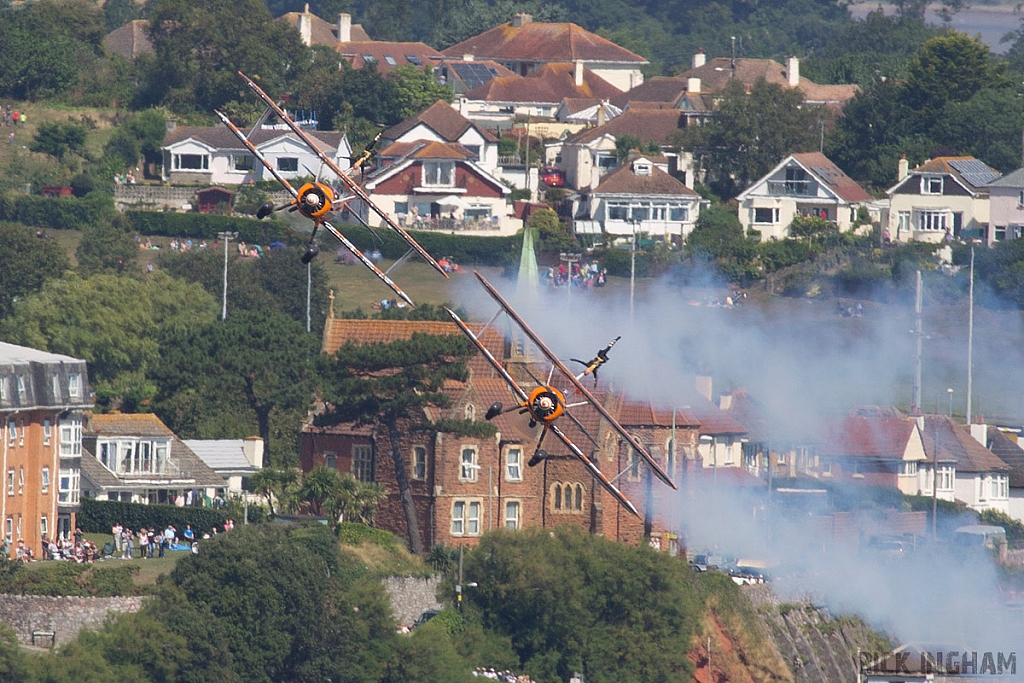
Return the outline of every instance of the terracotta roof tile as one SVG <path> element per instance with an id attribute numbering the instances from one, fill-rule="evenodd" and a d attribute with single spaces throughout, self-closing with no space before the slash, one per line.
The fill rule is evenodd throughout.
<path id="1" fill-rule="evenodd" d="M 467 93 L 466 97 L 473 100 L 483 100 L 491 102 L 539 102 L 557 104 L 568 98 L 609 99 L 619 93 L 619 89 L 609 83 L 588 69 L 584 68 L 582 85 L 576 85 L 574 78 L 574 66 L 570 63 L 544 64 L 526 76 L 515 76 L 495 78 Z"/>
<path id="2" fill-rule="evenodd" d="M 673 109 L 662 110 L 654 109 L 629 109 L 603 125 L 583 131 L 568 141 L 575 143 L 586 144 L 599 138 L 603 135 L 620 136 L 628 135 L 640 138 L 642 142 L 655 142 L 659 144 L 667 143 L 670 135 L 685 126 L 685 115 L 680 111 Z"/>
<path id="3" fill-rule="evenodd" d="M 840 417 L 823 419 L 823 429 L 822 444 L 819 448 L 819 454 L 826 456 L 869 457 L 902 460 L 916 428 L 914 418 L 894 416 L 846 415 Z"/>
<path id="4" fill-rule="evenodd" d="M 311 13 L 307 13 L 310 17 L 311 39 L 312 45 L 323 45 L 334 47 L 339 43 L 337 23 L 329 22 Z M 350 38 L 355 41 L 370 41 L 371 39 L 361 24 L 351 24 Z M 299 24 L 299 18 L 302 12 L 289 12 L 277 18 L 276 21 L 287 23 L 298 30 Z"/>
<path id="5" fill-rule="evenodd" d="M 852 203 L 873 200 L 872 196 L 868 193 L 826 156 L 820 152 L 795 153 L 792 156 L 820 180 L 829 189 L 835 192 L 845 201 Z"/>
<path id="6" fill-rule="evenodd" d="M 382 74 L 386 74 L 398 66 L 410 65 L 419 68 L 432 67 L 444 57 L 433 48 L 421 42 L 356 41 L 344 43 L 337 43 L 335 47 L 341 56 L 347 59 L 356 70 L 364 67 L 369 60 L 375 63 L 378 71 Z M 410 54 L 415 59 L 409 60 Z"/>
<path id="7" fill-rule="evenodd" d="M 547 23 L 531 21 L 516 29 L 510 21 L 447 48 L 444 54 L 454 57 L 471 54 L 479 58 L 507 61 L 570 62 L 575 60 L 643 64 L 648 64 L 646 59 L 572 23 Z"/>
<path id="8" fill-rule="evenodd" d="M 90 435 L 103 436 L 173 436 L 173 432 L 154 414 L 141 414 L 112 413 L 108 414 L 94 414 L 88 417 L 85 432 Z"/>
<path id="9" fill-rule="evenodd" d="M 463 116 L 450 105 L 442 100 L 439 100 L 417 115 L 408 118 L 385 131 L 381 138 L 388 140 L 396 140 L 408 131 L 421 124 L 426 125 L 447 142 L 457 142 L 469 128 L 475 128 L 487 141 L 496 141 L 494 134 L 478 127 L 471 121 Z"/>
<path id="10" fill-rule="evenodd" d="M 677 179 L 651 163 L 651 175 L 639 175 L 635 173 L 634 159 L 605 176 L 597 188 L 592 191 L 594 195 L 614 194 L 626 194 L 652 196 L 672 196 L 694 198 L 700 196 Z"/>

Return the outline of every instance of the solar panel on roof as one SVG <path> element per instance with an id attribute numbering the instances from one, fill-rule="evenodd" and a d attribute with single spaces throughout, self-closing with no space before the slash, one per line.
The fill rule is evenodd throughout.
<path id="1" fill-rule="evenodd" d="M 967 182 L 976 187 L 985 185 L 1001 177 L 1001 173 L 994 171 L 981 161 L 976 159 L 953 159 L 948 162 Z"/>
<path id="2" fill-rule="evenodd" d="M 833 185 L 837 184 L 838 177 L 834 170 L 835 169 L 817 166 L 813 166 L 812 169 L 815 173 L 824 178 L 829 184 Z"/>
<path id="3" fill-rule="evenodd" d="M 484 84 L 493 78 L 492 70 L 485 65 L 471 62 L 465 62 L 451 65 L 456 72 L 461 80 L 466 84 L 467 88 L 472 89 Z"/>

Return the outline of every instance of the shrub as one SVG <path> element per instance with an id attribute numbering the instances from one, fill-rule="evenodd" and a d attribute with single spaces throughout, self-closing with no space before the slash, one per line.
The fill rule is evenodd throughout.
<path id="1" fill-rule="evenodd" d="M 180 507 L 159 504 L 151 505 L 114 501 L 102 501 L 91 499 L 83 499 L 78 517 L 78 525 L 84 532 L 109 534 L 111 529 L 117 522 L 130 529 L 151 528 L 164 529 L 169 523 L 181 532 L 189 523 L 199 536 L 215 527 L 222 528 L 225 521 L 229 516 L 222 510 L 198 507 Z"/>
<path id="2" fill-rule="evenodd" d="M 110 216 L 114 210 L 112 199 L 98 193 L 93 193 L 84 198 L 72 197 L 51 198 L 31 195 L 8 197 L 4 202 L 0 202 L 0 219 L 18 223 L 35 228 L 45 228 L 57 230 L 70 229 L 78 230 L 99 225 L 103 219 Z"/>
<path id="3" fill-rule="evenodd" d="M 366 542 L 386 548 L 391 548 L 398 545 L 398 539 L 390 532 L 354 522 L 343 522 L 338 525 L 337 535 L 340 542 L 344 544 L 358 546 Z"/>
<path id="4" fill-rule="evenodd" d="M 289 236 L 284 223 L 277 221 L 259 221 L 255 219 L 194 213 L 179 213 L 144 211 L 135 210 L 126 212 L 136 233 L 143 235 L 174 237 L 186 237 L 215 240 L 219 232 L 238 232 L 238 240 L 253 244 L 268 245 L 275 241 L 289 241 Z"/>
<path id="5" fill-rule="evenodd" d="M 487 237 L 454 235 L 441 233 L 416 231 L 409 233 L 425 250 L 436 258 L 443 255 L 452 257 L 456 263 L 494 266 L 498 266 L 517 261 L 521 250 L 522 239 L 520 235 L 508 237 Z M 340 226 L 343 233 L 359 250 L 368 251 L 377 248 L 387 259 L 398 259 L 408 251 L 408 247 L 400 237 L 389 229 L 376 229 L 370 230 L 363 228 L 345 230 L 346 226 Z"/>

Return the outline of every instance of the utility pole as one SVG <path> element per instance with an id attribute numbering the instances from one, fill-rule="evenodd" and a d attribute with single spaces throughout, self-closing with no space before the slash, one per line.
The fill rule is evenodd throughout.
<path id="1" fill-rule="evenodd" d="M 973 360 L 973 344 L 974 302 L 974 269 L 975 251 L 972 243 L 971 250 L 970 273 L 969 298 L 969 311 L 967 375 L 966 408 L 965 415 L 966 423 L 969 429 L 972 422 L 972 382 Z"/>
<path id="2" fill-rule="evenodd" d="M 922 343 L 923 339 L 922 328 L 922 279 L 921 270 L 916 271 L 915 320 L 916 350 L 914 368 L 914 383 L 912 393 L 912 413 L 915 408 L 917 413 L 921 413 L 922 369 Z"/>
<path id="3" fill-rule="evenodd" d="M 228 275 L 228 259 L 229 243 L 231 239 L 238 237 L 238 232 L 218 232 L 218 238 L 224 241 L 224 246 L 223 287 L 222 312 L 222 321 L 226 320 L 227 310 L 227 297 Z"/>

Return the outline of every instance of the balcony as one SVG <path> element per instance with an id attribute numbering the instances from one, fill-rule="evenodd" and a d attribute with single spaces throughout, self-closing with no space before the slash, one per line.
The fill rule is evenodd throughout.
<path id="1" fill-rule="evenodd" d="M 816 184 L 808 180 L 794 181 L 768 181 L 768 187 L 769 195 L 776 196 L 801 197 L 815 197 L 817 188 Z"/>

